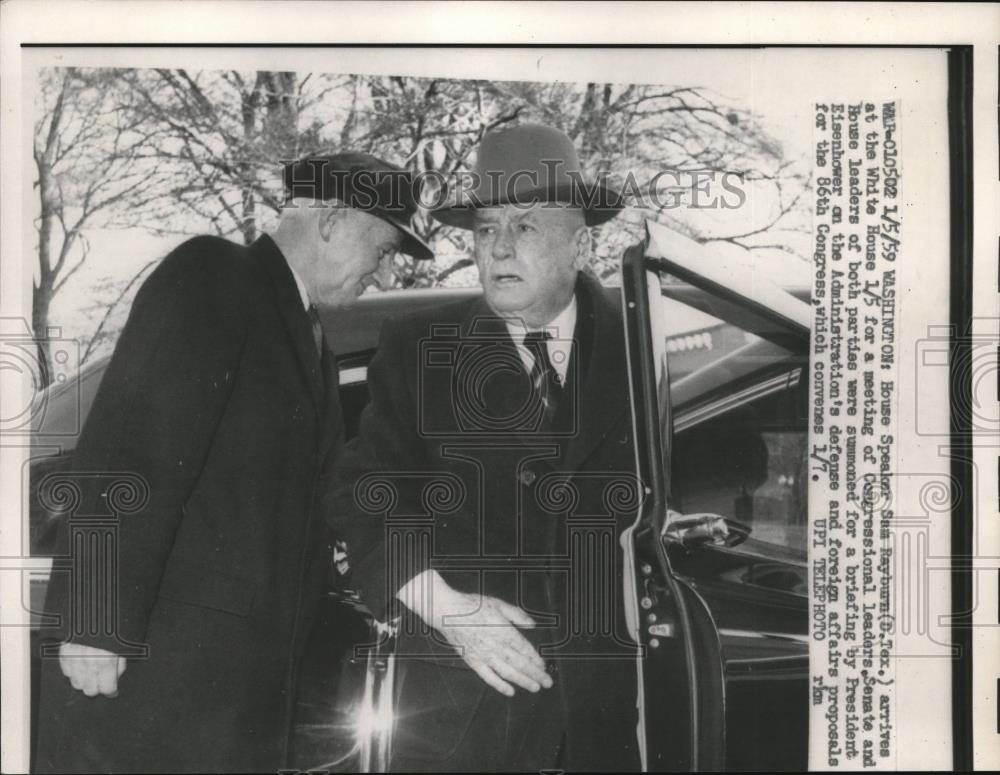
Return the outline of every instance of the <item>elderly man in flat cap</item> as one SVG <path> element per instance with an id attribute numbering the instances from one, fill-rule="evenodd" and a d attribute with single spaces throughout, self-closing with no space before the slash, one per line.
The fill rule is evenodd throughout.
<path id="1" fill-rule="evenodd" d="M 369 155 L 348 153 L 304 160 L 285 167 L 286 202 L 276 231 L 245 247 L 214 237 L 192 238 L 166 256 L 140 288 L 76 448 L 73 470 L 79 473 L 77 515 L 106 514 L 115 477 L 124 474 L 139 484 L 138 502 L 118 520 L 113 556 L 118 568 L 107 592 L 90 586 L 109 556 L 96 546 L 72 547 L 73 573 L 54 574 L 47 610 L 60 615 L 62 627 L 44 665 L 36 770 L 104 772 L 274 772 L 286 765 L 287 737 L 297 664 L 329 562 L 329 542 L 316 497 L 343 438 L 336 369 L 316 308 L 352 304 L 383 260 L 401 250 L 424 260 L 433 254 L 409 227 L 415 208 L 413 181 L 401 169 Z"/>
<path id="2" fill-rule="evenodd" d="M 457 771 L 566 769 L 606 771 L 638 770 L 636 647 L 627 634 L 622 601 L 620 533 L 633 521 L 637 496 L 624 341 L 617 300 L 587 271 L 592 227 L 614 217 L 621 208 L 621 196 L 601 185 L 585 184 L 571 138 L 550 126 L 524 125 L 484 137 L 472 177 L 474 187 L 432 215 L 445 224 L 471 230 L 483 296 L 387 323 L 369 373 L 371 402 L 362 415 L 359 436 L 344 448 L 327 509 L 335 524 L 351 534 L 354 581 L 378 616 L 399 617 L 397 702 L 391 767 L 395 770 Z"/>

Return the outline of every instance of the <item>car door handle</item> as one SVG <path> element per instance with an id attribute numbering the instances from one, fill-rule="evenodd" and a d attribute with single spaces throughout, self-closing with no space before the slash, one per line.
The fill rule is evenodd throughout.
<path id="1" fill-rule="evenodd" d="M 750 526 L 712 513 L 704 513 L 684 514 L 668 508 L 661 535 L 664 540 L 690 548 L 703 545 L 726 546 L 732 547 L 743 543 L 749 536 L 751 532 Z"/>

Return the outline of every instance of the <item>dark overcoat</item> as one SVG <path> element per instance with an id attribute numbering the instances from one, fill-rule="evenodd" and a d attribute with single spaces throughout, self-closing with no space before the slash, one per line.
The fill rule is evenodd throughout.
<path id="1" fill-rule="evenodd" d="M 615 296 L 586 274 L 577 283 L 578 320 L 567 375 L 554 422 L 545 425 L 527 373 L 505 327 L 479 298 L 386 323 L 369 375 L 371 402 L 361 417 L 359 436 L 344 447 L 326 509 L 337 528 L 349 536 L 355 583 L 379 616 L 402 615 L 397 661 L 399 676 L 393 770 L 535 770 L 554 767 L 606 771 L 639 768 L 636 740 L 636 649 L 626 631 L 622 592 L 621 532 L 635 520 L 639 502 L 622 322 Z M 525 609 L 537 622 L 537 628 L 523 631 L 546 660 L 555 685 L 534 695 L 519 689 L 510 700 L 489 687 L 445 644 L 392 599 L 400 584 L 431 566 L 457 589 L 496 596 Z"/>
<path id="2" fill-rule="evenodd" d="M 52 656 L 43 660 L 36 771 L 174 772 L 199 771 L 273 772 L 284 765 L 296 667 L 327 569 L 328 536 L 315 496 L 343 437 L 335 368 L 329 350 L 319 356 L 308 316 L 286 260 L 270 237 L 264 236 L 247 248 L 210 236 L 189 240 L 166 257 L 140 288 L 82 432 L 67 479 L 78 493 L 63 533 L 65 557 L 56 557 L 46 610 L 62 615 L 56 636 L 130 656 L 116 698 L 90 698 L 72 689 Z M 113 569 L 110 597 L 95 594 L 94 580 L 101 567 Z M 80 540 L 100 529 L 111 538 L 112 553 L 102 541 Z M 115 494 L 115 481 L 131 482 L 132 496 Z"/>

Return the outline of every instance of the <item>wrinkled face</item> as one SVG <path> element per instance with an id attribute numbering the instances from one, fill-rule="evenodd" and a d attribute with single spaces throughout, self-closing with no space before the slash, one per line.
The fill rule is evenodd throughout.
<path id="1" fill-rule="evenodd" d="M 402 239 L 402 233 L 388 222 L 363 211 L 341 207 L 337 211 L 321 213 L 318 225 L 316 258 L 313 287 L 310 292 L 312 302 L 332 306 L 347 306 L 353 303 L 378 271 L 383 260 L 389 261 L 398 250 Z"/>
<path id="2" fill-rule="evenodd" d="M 474 228 L 475 257 L 486 300 L 493 312 L 503 317 L 520 318 L 530 327 L 547 325 L 568 305 L 572 297 L 578 272 L 587 263 L 589 238 L 581 212 L 577 209 L 536 205 L 527 210 L 524 206 L 505 205 L 477 210 Z"/>

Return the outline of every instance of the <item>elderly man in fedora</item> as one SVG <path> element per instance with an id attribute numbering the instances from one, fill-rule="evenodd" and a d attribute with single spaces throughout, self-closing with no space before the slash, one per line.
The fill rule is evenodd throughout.
<path id="1" fill-rule="evenodd" d="M 116 477 L 139 483 L 133 510 L 117 518 L 113 547 L 63 533 L 74 572 L 54 574 L 46 609 L 62 618 L 43 665 L 36 772 L 274 772 L 288 765 L 286 753 L 296 671 L 329 565 L 329 546 L 317 496 L 344 437 L 336 370 L 316 309 L 353 304 L 384 258 L 402 250 L 427 260 L 433 254 L 409 227 L 415 209 L 414 182 L 397 166 L 360 153 L 307 158 L 284 168 L 286 200 L 276 231 L 245 247 L 208 235 L 188 240 L 165 257 L 140 288 L 75 450 L 70 481 L 79 484 L 78 515 L 107 515 Z M 107 588 L 91 586 L 112 568 Z"/>
<path id="2" fill-rule="evenodd" d="M 444 224 L 472 231 L 483 296 L 387 322 L 369 372 L 371 402 L 362 415 L 359 436 L 341 454 L 327 508 L 336 526 L 351 534 L 354 580 L 377 615 L 399 619 L 395 729 L 391 767 L 395 770 L 462 771 L 563 769 L 609 771 L 638 770 L 636 645 L 626 636 L 618 536 L 633 519 L 637 494 L 624 343 L 617 300 L 587 271 L 592 227 L 613 218 L 622 207 L 620 195 L 604 186 L 585 183 L 571 138 L 551 126 L 523 125 L 483 137 L 472 178 L 475 186 L 432 214 Z"/>

